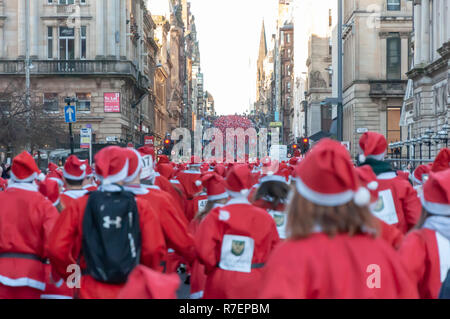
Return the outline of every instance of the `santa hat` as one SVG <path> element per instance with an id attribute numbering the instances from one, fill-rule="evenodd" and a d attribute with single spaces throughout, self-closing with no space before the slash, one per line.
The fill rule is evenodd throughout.
<path id="1" fill-rule="evenodd" d="M 94 175 L 93 169 L 92 168 L 89 163 L 89 160 L 85 160 L 84 163 L 86 166 L 86 177 L 93 177 Z"/>
<path id="2" fill-rule="evenodd" d="M 425 183 L 423 187 L 423 193 L 421 197 L 422 204 L 426 211 L 432 214 L 444 216 L 450 216 L 450 170 L 445 170 L 437 173 L 431 172 L 429 178 Z"/>
<path id="3" fill-rule="evenodd" d="M 87 167 L 85 162 L 80 160 L 79 158 L 74 155 L 71 155 L 66 161 L 66 162 L 63 169 L 63 174 L 64 178 L 76 181 L 80 181 L 86 178 L 86 171 Z"/>
<path id="4" fill-rule="evenodd" d="M 170 161 L 168 157 L 169 156 L 164 155 L 160 155 L 159 157 L 158 164 L 163 164 L 168 163 L 166 164 L 170 163 Z"/>
<path id="5" fill-rule="evenodd" d="M 410 173 L 407 171 L 398 170 L 397 172 L 397 176 L 407 181 L 409 180 Z"/>
<path id="6" fill-rule="evenodd" d="M 290 173 L 288 169 L 286 168 L 278 170 L 275 174 L 268 174 L 260 178 L 260 184 L 267 182 L 279 182 L 283 183 L 288 184 L 290 180 Z"/>
<path id="7" fill-rule="evenodd" d="M 369 191 L 371 196 L 370 202 L 373 203 L 377 201 L 379 196 L 378 195 L 378 189 L 379 185 L 377 181 L 377 177 L 370 165 L 364 165 L 356 168 L 355 169 L 358 177 L 360 181 L 361 185 L 365 186 Z"/>
<path id="8" fill-rule="evenodd" d="M 155 159 L 155 149 L 153 147 L 145 146 L 140 148 L 139 147 L 138 152 L 142 155 L 150 155 L 154 161 Z"/>
<path id="9" fill-rule="evenodd" d="M 107 185 L 124 181 L 127 177 L 128 173 L 128 167 L 129 165 L 127 155 L 123 150 L 123 149 L 117 146 L 111 146 L 104 148 L 97 153 L 95 157 L 95 170 L 96 174 L 101 180 L 103 185 Z"/>
<path id="10" fill-rule="evenodd" d="M 364 163 L 367 158 L 372 158 L 378 160 L 383 160 L 386 154 L 387 149 L 388 145 L 385 137 L 381 134 L 374 132 L 366 132 L 360 137 L 359 145 L 363 153 L 359 155 L 359 159 L 360 163 Z"/>
<path id="11" fill-rule="evenodd" d="M 190 198 L 194 196 L 196 194 L 202 191 L 203 188 L 200 180 L 201 176 L 201 172 L 186 171 L 178 172 L 177 179 L 180 183 L 185 191 L 186 195 Z"/>
<path id="12" fill-rule="evenodd" d="M 124 153 L 125 152 L 129 163 L 128 168 L 127 176 L 124 180 L 125 183 L 129 183 L 136 179 L 136 178 L 141 171 L 143 166 L 142 162 L 142 158 L 139 152 L 134 149 L 130 148 L 122 149 Z"/>
<path id="13" fill-rule="evenodd" d="M 12 181 L 19 183 L 23 183 L 32 182 L 37 179 L 41 180 L 45 180 L 45 175 L 41 173 L 41 172 L 37 166 L 34 159 L 28 152 L 24 151 L 13 159 L 12 167 L 11 168 L 10 173 Z"/>
<path id="14" fill-rule="evenodd" d="M 431 171 L 434 172 L 438 172 L 449 169 L 450 167 L 450 150 L 449 148 L 445 148 L 440 151 L 432 165 Z"/>
<path id="15" fill-rule="evenodd" d="M 177 274 L 163 274 L 155 271 L 142 265 L 137 265 L 128 278 L 127 282 L 118 294 L 117 299 L 177 299 L 176 293 L 180 284 L 180 280 Z"/>
<path id="16" fill-rule="evenodd" d="M 48 165 L 48 172 L 52 172 L 59 169 L 59 168 L 55 163 L 51 162 Z"/>
<path id="17" fill-rule="evenodd" d="M 422 185 L 423 183 L 423 175 L 427 175 L 430 173 L 431 169 L 432 168 L 428 165 L 419 165 L 414 171 L 412 175 L 411 176 L 412 181 L 419 185 Z"/>
<path id="18" fill-rule="evenodd" d="M 212 172 L 205 175 L 201 178 L 202 185 L 206 188 L 207 194 L 208 196 L 208 200 L 213 201 L 224 199 L 228 198 L 229 196 L 225 188 L 224 183 L 224 179 L 216 173 Z"/>
<path id="19" fill-rule="evenodd" d="M 314 150 L 308 153 L 302 161 L 296 168 L 296 188 L 299 194 L 309 201 L 318 205 L 331 207 L 343 205 L 353 200 L 359 206 L 364 206 L 370 203 L 370 193 L 366 188 L 360 187 L 360 183 L 347 149 L 338 142 L 327 138 L 322 140 L 315 146 Z"/>
<path id="20" fill-rule="evenodd" d="M 0 191 L 5 191 L 8 185 L 8 184 L 7 180 L 4 179 L 0 177 Z"/>
<path id="21" fill-rule="evenodd" d="M 247 165 L 243 164 L 233 165 L 233 166 L 227 175 L 225 183 L 225 186 L 228 192 L 231 197 L 238 197 L 247 196 L 252 186 L 255 184 L 253 176 L 250 170 Z"/>
<path id="22" fill-rule="evenodd" d="M 297 164 L 299 160 L 299 158 L 297 157 L 293 157 L 291 158 L 290 158 L 288 163 L 289 163 L 290 166 L 294 166 L 297 165 Z"/>
<path id="23" fill-rule="evenodd" d="M 154 162 L 155 154 L 154 149 L 155 148 L 146 146 L 138 149 L 138 151 L 141 157 L 141 159 L 146 159 L 146 157 L 150 156 L 150 158 L 146 164 L 145 169 L 143 165 L 141 168 L 142 168 L 141 177 L 140 175 L 141 180 L 148 180 L 153 178 L 155 169 L 154 168 Z"/>
<path id="24" fill-rule="evenodd" d="M 52 171 L 47 174 L 47 178 L 56 181 L 59 185 L 61 187 L 65 186 L 64 185 L 63 174 L 59 169 L 57 170 Z"/>
<path id="25" fill-rule="evenodd" d="M 49 200 L 51 201 L 54 206 L 58 205 L 60 201 L 60 196 L 58 182 L 52 179 L 48 178 L 39 184 L 39 192 Z"/>
<path id="26" fill-rule="evenodd" d="M 217 164 L 214 168 L 214 172 L 223 177 L 227 176 L 226 175 L 226 169 L 224 165 L 222 164 Z"/>
<path id="27" fill-rule="evenodd" d="M 156 169 L 157 172 L 161 175 L 165 177 L 170 180 L 173 176 L 175 172 L 175 171 L 172 165 L 170 164 L 166 164 L 162 163 L 164 164 L 157 164 Z"/>

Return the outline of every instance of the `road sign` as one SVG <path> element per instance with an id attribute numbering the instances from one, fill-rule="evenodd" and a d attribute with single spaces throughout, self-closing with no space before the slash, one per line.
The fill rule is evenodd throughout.
<path id="1" fill-rule="evenodd" d="M 357 132 L 358 134 L 362 134 L 367 132 L 369 131 L 368 128 L 357 128 Z"/>
<path id="2" fill-rule="evenodd" d="M 271 122 L 269 125 L 269 127 L 282 127 L 282 122 Z"/>
<path id="3" fill-rule="evenodd" d="M 154 136 L 145 136 L 144 139 L 145 143 L 144 143 L 145 145 L 154 146 Z"/>
<path id="4" fill-rule="evenodd" d="M 74 123 L 77 121 L 76 116 L 76 106 L 66 105 L 64 109 L 65 118 L 65 122 L 68 123 Z"/>
<path id="5" fill-rule="evenodd" d="M 91 145 L 91 129 L 89 128 L 84 128 L 80 130 L 80 148 L 84 148 L 89 149 Z"/>

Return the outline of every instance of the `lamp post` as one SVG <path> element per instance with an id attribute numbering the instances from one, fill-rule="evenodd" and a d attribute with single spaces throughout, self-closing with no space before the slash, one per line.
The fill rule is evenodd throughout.
<path id="1" fill-rule="evenodd" d="M 428 145 L 429 151 L 429 159 L 431 159 L 431 140 L 433 132 L 430 127 L 425 132 L 423 136 L 422 137 L 423 142 Z"/>

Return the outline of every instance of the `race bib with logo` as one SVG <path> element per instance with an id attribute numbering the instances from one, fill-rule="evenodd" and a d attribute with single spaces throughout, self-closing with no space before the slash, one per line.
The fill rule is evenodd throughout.
<path id="1" fill-rule="evenodd" d="M 221 255 L 221 259 L 219 265 L 220 268 L 225 270 L 249 273 L 251 273 L 252 260 L 254 251 L 254 239 L 245 236 L 231 235 L 224 235 L 222 243 Z"/>
<path id="2" fill-rule="evenodd" d="M 271 210 L 270 209 L 269 213 L 273 218 L 276 224 L 279 236 L 282 239 L 286 239 L 286 227 L 287 221 L 286 219 L 287 215 L 282 212 Z"/>
<path id="3" fill-rule="evenodd" d="M 398 218 L 391 190 L 387 189 L 389 190 L 384 190 L 379 192 L 379 197 L 376 203 L 372 204 L 370 207 L 371 212 L 377 217 L 382 220 L 387 224 L 392 225 L 398 223 Z"/>
<path id="4" fill-rule="evenodd" d="M 202 199 L 204 200 L 199 200 L 198 203 L 198 212 L 203 212 L 205 209 L 208 202 L 208 200 L 206 199 Z"/>
<path id="5" fill-rule="evenodd" d="M 142 169 L 140 177 L 141 179 L 145 179 L 149 178 L 152 174 L 153 170 L 153 161 L 151 156 L 150 155 L 146 155 L 142 157 Z"/>

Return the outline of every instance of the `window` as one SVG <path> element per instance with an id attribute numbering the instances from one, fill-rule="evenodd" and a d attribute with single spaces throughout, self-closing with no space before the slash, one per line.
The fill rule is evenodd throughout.
<path id="1" fill-rule="evenodd" d="M 399 125 L 401 114 L 401 109 L 398 107 L 388 107 L 387 110 L 387 140 L 388 144 L 394 142 L 399 141 L 402 139 L 400 126 Z"/>
<path id="2" fill-rule="evenodd" d="M 77 111 L 78 112 L 90 112 L 91 108 L 91 93 L 78 93 L 77 92 L 76 97 L 78 100 L 77 105 L 76 103 Z"/>
<path id="3" fill-rule="evenodd" d="M 87 28 L 86 26 L 82 26 L 80 30 L 81 40 L 81 59 L 86 59 L 87 45 L 87 41 L 86 36 Z"/>
<path id="4" fill-rule="evenodd" d="M 53 59 L 53 27 L 48 27 L 48 44 L 47 42 L 48 50 L 48 59 Z"/>
<path id="5" fill-rule="evenodd" d="M 401 79 L 401 40 L 398 35 L 393 37 L 387 38 L 387 79 L 390 80 Z"/>
<path id="6" fill-rule="evenodd" d="M 74 28 L 60 27 L 59 30 L 59 59 L 62 60 L 74 60 L 74 55 L 75 51 L 74 44 Z"/>
<path id="7" fill-rule="evenodd" d="M 10 113 L 11 109 L 11 98 L 8 94 L 4 93 L 0 93 L 0 114 L 4 114 L 6 115 Z"/>
<path id="8" fill-rule="evenodd" d="M 59 0 L 59 4 L 74 4 L 74 0 Z"/>
<path id="9" fill-rule="evenodd" d="M 290 34 L 287 34 L 286 39 L 286 43 L 290 43 Z"/>
<path id="10" fill-rule="evenodd" d="M 58 94 L 56 93 L 44 93 L 43 101 L 44 107 L 44 111 L 49 112 L 59 112 Z"/>
<path id="11" fill-rule="evenodd" d="M 401 7 L 401 0 L 387 0 L 387 10 L 390 11 L 400 11 Z"/>

